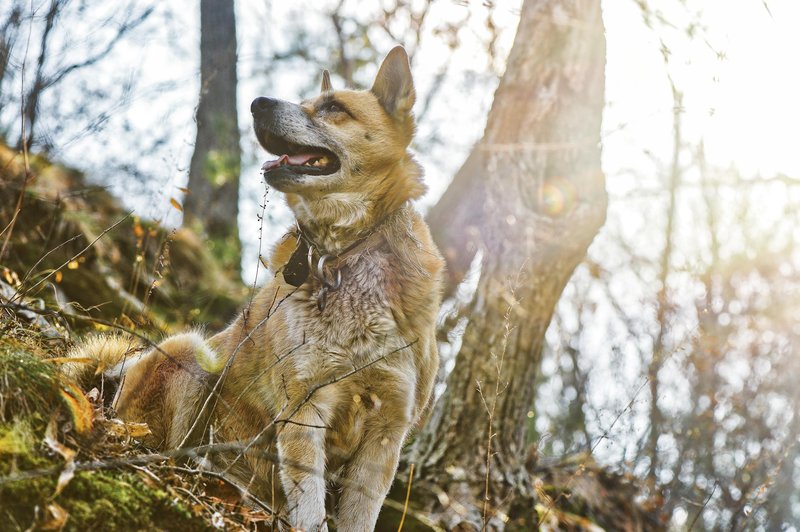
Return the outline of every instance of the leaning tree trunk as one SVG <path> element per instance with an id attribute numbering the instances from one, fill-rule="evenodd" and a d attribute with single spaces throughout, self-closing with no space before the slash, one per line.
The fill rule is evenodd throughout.
<path id="1" fill-rule="evenodd" d="M 239 271 L 241 252 L 237 223 L 240 162 L 240 137 L 237 117 L 236 30 L 233 0 L 201 0 L 201 91 L 196 115 L 197 131 L 195 147 L 191 161 L 188 186 L 189 192 L 184 205 L 184 225 L 207 233 L 214 254 L 235 271 Z"/>
<path id="2" fill-rule="evenodd" d="M 467 313 L 469 321 L 446 390 L 410 451 L 409 459 L 416 464 L 416 490 L 428 485 L 438 492 L 437 507 L 442 523 L 450 529 L 459 524 L 502 528 L 502 514 L 536 519 L 529 501 L 533 490 L 524 464 L 527 451 L 526 430 L 532 409 L 545 332 L 563 288 L 604 221 L 607 201 L 600 161 L 600 129 L 604 95 L 605 38 L 598 0 L 525 0 L 520 21 L 505 73 L 497 90 L 484 135 L 428 218 L 435 237 L 449 264 L 448 294 L 452 293 L 477 252 L 481 252 L 480 279 Z"/>

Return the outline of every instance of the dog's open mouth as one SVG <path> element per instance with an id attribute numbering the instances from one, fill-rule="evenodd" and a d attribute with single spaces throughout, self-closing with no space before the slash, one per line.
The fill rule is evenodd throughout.
<path id="1" fill-rule="evenodd" d="M 267 151 L 280 156 L 276 159 L 268 161 L 261 166 L 265 174 L 273 170 L 284 167 L 296 173 L 316 175 L 329 175 L 340 169 L 340 162 L 337 156 L 326 148 L 298 145 L 279 138 L 272 138 L 266 145 Z"/>

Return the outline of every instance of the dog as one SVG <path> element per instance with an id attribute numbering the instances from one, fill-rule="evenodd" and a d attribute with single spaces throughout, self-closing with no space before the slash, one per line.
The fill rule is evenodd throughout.
<path id="1" fill-rule="evenodd" d="M 269 262 L 273 277 L 226 329 L 209 338 L 197 330 L 171 337 L 152 349 L 132 348 L 127 338 L 99 336 L 76 348 L 70 356 L 93 359 L 93 367 L 120 384 L 112 405 L 125 421 L 147 423 L 151 432 L 144 443 L 160 450 L 185 448 L 203 443 L 242 443 L 221 453 L 206 452 L 203 459 L 232 477 L 248 492 L 273 503 L 288 526 L 309 531 L 327 530 L 326 496 L 336 499 L 329 510 L 339 531 L 373 531 L 381 507 L 393 481 L 404 440 L 427 409 L 438 367 L 435 325 L 441 301 L 443 262 L 424 221 L 410 203 L 424 193 L 421 168 L 408 150 L 415 128 L 412 111 L 415 95 L 408 57 L 403 47 L 396 47 L 386 56 L 369 91 L 333 90 L 328 72 L 324 71 L 320 95 L 297 104 L 265 97 L 256 98 L 251 104 L 255 134 L 262 147 L 278 157 L 262 166 L 266 184 L 284 194 L 297 222 L 276 245 Z M 75 378 L 87 373 L 89 366 L 75 362 L 64 369 Z"/>

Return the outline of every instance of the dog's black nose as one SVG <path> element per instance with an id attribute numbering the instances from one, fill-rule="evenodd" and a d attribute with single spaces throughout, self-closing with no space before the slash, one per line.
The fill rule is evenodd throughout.
<path id="1" fill-rule="evenodd" d="M 263 113 L 268 111 L 275 107 L 277 100 L 271 98 L 263 97 L 257 97 L 251 104 L 251 113 L 255 115 Z"/>

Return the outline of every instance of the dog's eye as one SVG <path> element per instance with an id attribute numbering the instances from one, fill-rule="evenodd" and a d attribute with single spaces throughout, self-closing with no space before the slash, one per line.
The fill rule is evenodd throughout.
<path id="1" fill-rule="evenodd" d="M 327 111 L 333 113 L 340 113 L 345 112 L 344 108 L 338 104 L 334 102 L 329 104 L 326 108 Z"/>

